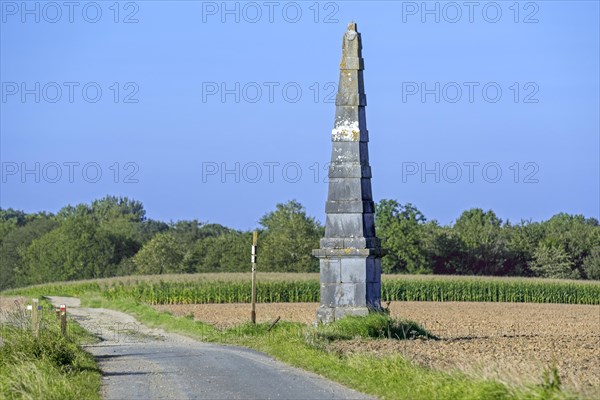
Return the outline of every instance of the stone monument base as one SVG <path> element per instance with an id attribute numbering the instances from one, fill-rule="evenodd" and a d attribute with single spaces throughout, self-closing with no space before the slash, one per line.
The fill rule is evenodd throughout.
<path id="1" fill-rule="evenodd" d="M 316 319 L 317 319 L 316 323 L 324 323 L 326 324 L 332 322 L 345 316 L 364 316 L 368 315 L 372 311 L 367 307 L 332 307 L 320 306 L 317 311 Z"/>
<path id="2" fill-rule="evenodd" d="M 372 312 L 381 311 L 381 249 L 357 249 L 348 248 L 344 249 L 316 249 L 312 253 L 320 259 L 320 305 L 316 317 L 318 322 L 329 323 L 347 315 L 364 316 Z"/>

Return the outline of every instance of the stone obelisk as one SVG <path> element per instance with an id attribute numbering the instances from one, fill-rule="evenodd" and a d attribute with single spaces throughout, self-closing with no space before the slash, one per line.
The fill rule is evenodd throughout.
<path id="1" fill-rule="evenodd" d="M 366 98 L 364 91 L 361 37 L 355 23 L 350 23 L 343 39 L 334 128 L 331 135 L 332 145 L 331 162 L 328 175 L 329 179 L 328 196 L 326 204 L 326 222 L 325 237 L 320 240 L 320 249 L 313 250 L 313 255 L 320 259 L 321 302 L 317 314 L 317 321 L 327 323 L 346 315 L 367 315 L 369 311 L 381 309 L 381 258 L 383 253 L 375 233 L 374 218 L 374 207 L 371 188 L 371 173 L 368 154 L 368 135 L 365 110 Z"/>

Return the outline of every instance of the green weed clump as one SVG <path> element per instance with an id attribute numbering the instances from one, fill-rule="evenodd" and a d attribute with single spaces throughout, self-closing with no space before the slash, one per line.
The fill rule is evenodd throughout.
<path id="1" fill-rule="evenodd" d="M 380 339 L 384 338 L 400 340 L 415 339 L 438 339 L 436 336 L 428 332 L 416 322 L 405 320 L 395 319 L 384 313 L 372 313 L 366 316 L 348 316 L 327 325 L 320 325 L 318 331 L 318 335 L 325 339 L 334 340 L 346 340 L 356 338 L 371 338 Z"/>

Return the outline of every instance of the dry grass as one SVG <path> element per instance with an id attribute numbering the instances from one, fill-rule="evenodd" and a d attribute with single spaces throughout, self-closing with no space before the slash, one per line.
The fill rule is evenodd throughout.
<path id="1" fill-rule="evenodd" d="M 152 308 L 161 311 L 167 311 L 179 316 L 193 316 L 195 320 L 206 322 L 219 328 L 228 328 L 250 321 L 250 304 L 242 303 L 235 303 L 231 304 L 201 304 L 179 305 L 157 305 Z M 313 323 L 318 303 L 256 303 L 257 323 L 270 322 L 280 316 L 282 320 L 289 321 L 300 322 L 308 324 Z"/>
<path id="2" fill-rule="evenodd" d="M 23 304 L 27 304 L 28 299 L 22 296 L 0 296 L 0 324 L 6 322 L 7 316 L 13 313 L 18 311 L 23 308 Z"/>
<path id="3" fill-rule="evenodd" d="M 20 307 L 22 305 L 21 304 L 25 303 L 28 299 L 22 296 L 0 296 L 0 310 L 5 311 L 12 311 Z"/>

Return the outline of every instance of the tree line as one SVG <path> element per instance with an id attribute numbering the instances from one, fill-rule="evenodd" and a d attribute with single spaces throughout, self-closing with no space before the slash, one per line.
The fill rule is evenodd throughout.
<path id="1" fill-rule="evenodd" d="M 10 209 L 0 209 L 0 290 L 37 283 L 138 274 L 188 273 L 195 272 L 237 272 L 249 270 L 250 231 L 239 231 L 219 224 L 188 220 L 167 223 L 146 218 L 146 213 L 141 202 L 123 197 L 107 196 L 90 204 L 68 205 L 55 214 L 43 212 L 31 213 Z M 394 200 L 381 200 L 376 206 L 376 231 L 388 253 L 381 262 L 385 273 L 495 275 L 500 276 L 530 276 L 579 279 L 600 279 L 600 227 L 597 219 L 561 213 L 543 222 L 522 221 L 516 224 L 501 221 L 492 210 L 486 211 L 476 208 L 464 211 L 453 224 L 443 226 L 434 220 L 429 221 L 413 204 L 401 204 Z M 325 229 L 316 219 L 308 215 L 301 204 L 294 200 L 276 206 L 260 218 L 259 267 L 260 271 L 316 272 L 319 268 L 318 260 L 311 256 L 311 250 L 317 248 Z"/>

